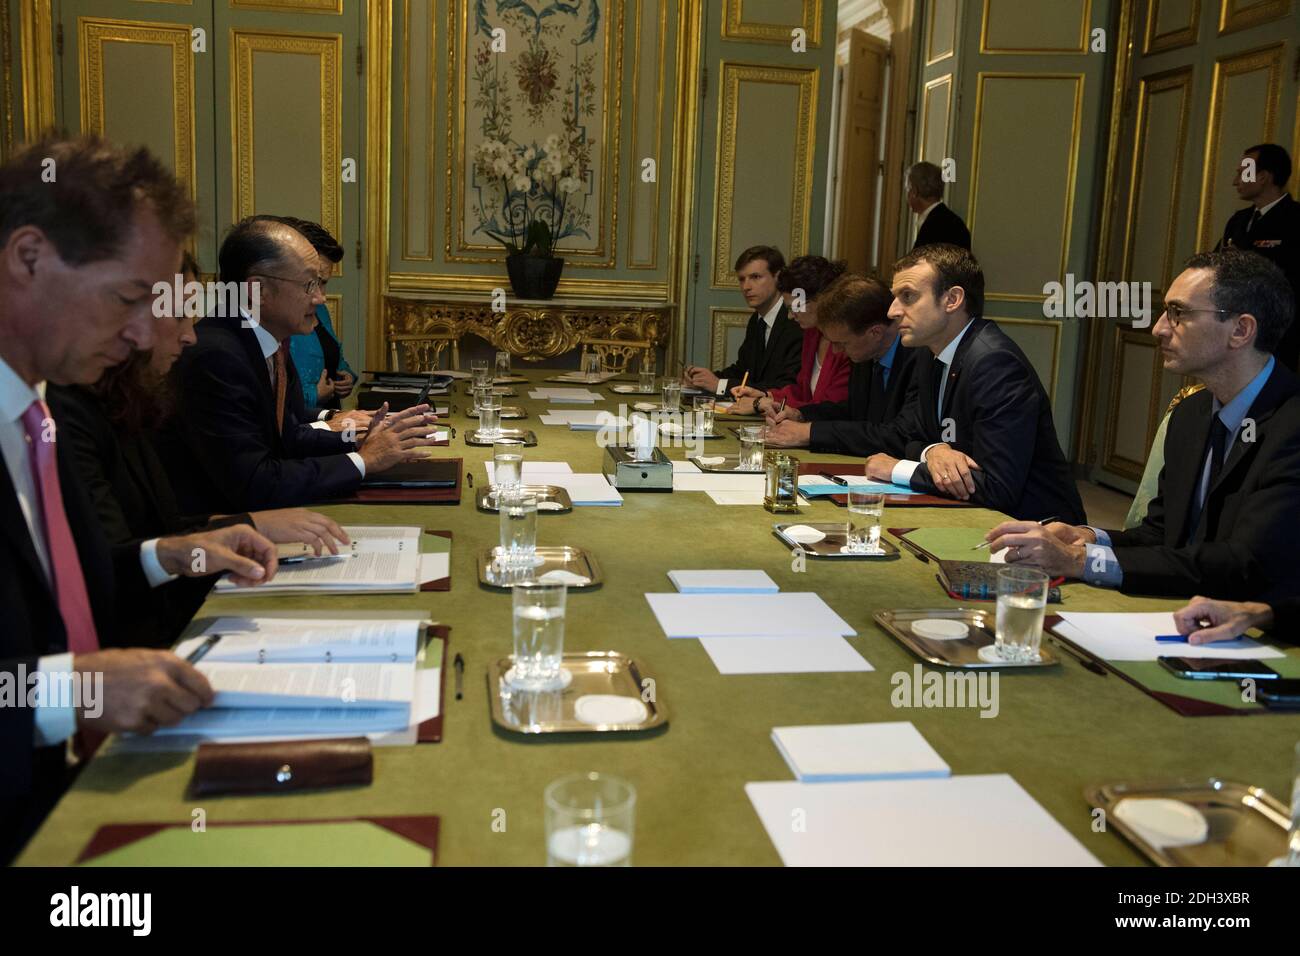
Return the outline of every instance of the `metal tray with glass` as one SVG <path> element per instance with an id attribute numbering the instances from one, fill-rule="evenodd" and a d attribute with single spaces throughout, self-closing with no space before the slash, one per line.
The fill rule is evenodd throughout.
<path id="1" fill-rule="evenodd" d="M 708 473 L 732 473 L 763 474 L 762 467 L 741 469 L 740 464 L 740 456 L 735 454 L 706 456 L 692 456 L 687 459 L 702 471 Z"/>
<path id="2" fill-rule="evenodd" d="M 574 508 L 571 499 L 566 489 L 560 486 L 527 484 L 520 486 L 520 492 L 536 497 L 538 513 L 558 514 L 571 512 Z M 476 505 L 479 510 L 494 513 L 499 512 L 496 487 L 489 485 L 478 490 L 476 497 Z"/>
<path id="3" fill-rule="evenodd" d="M 509 684 L 507 677 L 513 665 L 513 657 L 501 657 L 489 666 L 487 677 L 492 720 L 502 730 L 524 734 L 633 732 L 647 730 L 667 724 L 667 713 L 653 679 L 644 673 L 636 660 L 617 652 L 597 651 L 562 654 L 563 687 L 553 690 L 521 690 Z"/>
<path id="4" fill-rule="evenodd" d="M 515 420 L 527 418 L 528 414 L 526 410 L 519 406 L 507 406 L 503 405 L 499 411 L 499 415 L 502 420 Z M 479 410 L 471 404 L 466 409 L 466 417 L 477 420 L 479 417 Z"/>
<path id="5" fill-rule="evenodd" d="M 1090 805 L 1103 811 L 1108 828 L 1114 828 L 1153 863 L 1163 867 L 1230 866 L 1267 866 L 1287 855 L 1290 814 L 1283 802 L 1259 787 L 1213 778 L 1198 780 L 1151 782 L 1116 782 L 1089 787 L 1083 794 Z"/>
<path id="6" fill-rule="evenodd" d="M 1059 665 L 1059 659 L 1045 644 L 1039 647 L 1037 660 L 1018 662 L 991 659 L 985 648 L 991 650 L 996 643 L 994 609 L 943 608 L 939 609 L 888 609 L 877 611 L 873 617 L 881 628 L 924 661 L 940 666 L 965 669 L 1039 668 Z M 921 627 L 925 633 L 918 632 L 913 626 L 926 621 Z"/>
<path id="7" fill-rule="evenodd" d="M 801 551 L 810 558 L 842 560 L 866 560 L 885 561 L 898 559 L 902 553 L 890 542 L 882 538 L 879 542 L 880 552 L 849 550 L 850 524 L 846 522 L 812 523 L 783 522 L 773 525 L 773 534 L 793 551 Z"/>
<path id="8" fill-rule="evenodd" d="M 590 553 L 580 548 L 568 546 L 537 546 L 534 551 L 536 563 L 530 568 L 503 568 L 498 558 L 500 548 L 489 547 L 479 551 L 477 563 L 479 583 L 487 587 L 509 590 L 516 584 L 533 582 L 566 584 L 571 591 L 596 589 L 604 582 L 599 564 Z"/>
<path id="9" fill-rule="evenodd" d="M 517 444 L 529 447 L 537 446 L 537 439 L 534 431 L 521 429 L 506 429 L 502 428 L 494 437 L 481 436 L 479 429 L 468 429 L 465 433 L 465 441 L 467 445 L 479 447 L 491 447 L 495 444 Z"/>

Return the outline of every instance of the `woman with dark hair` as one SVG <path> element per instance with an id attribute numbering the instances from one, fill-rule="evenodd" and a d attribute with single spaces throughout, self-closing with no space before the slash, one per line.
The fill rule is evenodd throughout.
<path id="1" fill-rule="evenodd" d="M 739 414 L 763 413 L 785 405 L 795 408 L 814 403 L 843 401 L 847 399 L 851 364 L 846 355 L 834 352 L 818 329 L 816 298 L 847 270 L 844 262 L 832 262 L 820 256 L 809 255 L 795 258 L 777 276 L 777 287 L 785 299 L 791 315 L 803 330 L 802 357 L 799 374 L 793 385 L 765 390 L 747 386 L 732 392 L 738 400 L 732 411 Z"/>
<path id="2" fill-rule="evenodd" d="M 47 386 L 47 400 L 58 423 L 58 438 L 71 448 L 76 466 L 110 545 L 238 524 L 249 524 L 275 543 L 306 543 L 317 553 L 339 551 L 336 542 L 348 543 L 347 535 L 328 517 L 300 508 L 226 516 L 181 514 L 174 489 L 153 445 L 154 434 L 174 410 L 167 374 L 183 349 L 195 342 L 195 315 L 173 302 L 175 315 L 156 318 L 153 349 L 133 352 L 126 362 L 109 369 L 94 386 Z M 156 602 L 118 609 L 122 634 L 130 634 L 132 646 L 169 647 L 205 599 L 216 577 L 175 579 L 152 592 Z M 199 264 L 187 253 L 182 263 L 184 282 L 198 281 Z"/>

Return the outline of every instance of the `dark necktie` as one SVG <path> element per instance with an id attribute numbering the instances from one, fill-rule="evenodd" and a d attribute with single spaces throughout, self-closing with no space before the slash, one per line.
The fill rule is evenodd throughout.
<path id="1" fill-rule="evenodd" d="M 947 365 L 936 355 L 933 360 L 934 393 L 931 402 L 931 407 L 935 409 L 937 419 L 942 417 L 941 397 L 946 399 L 946 394 L 944 390 L 944 384 L 948 369 Z"/>
<path id="2" fill-rule="evenodd" d="M 1248 235 L 1252 233 L 1259 220 L 1261 217 L 1261 213 L 1258 207 L 1254 208 L 1246 230 Z"/>
<path id="3" fill-rule="evenodd" d="M 1211 494 L 1221 474 L 1229 435 L 1228 429 L 1219 415 L 1214 414 L 1207 443 L 1207 452 L 1209 456 L 1208 471 L 1208 481 L 1204 482 L 1205 491 L 1192 526 L 1192 541 L 1204 541 L 1207 528 L 1205 513 Z M 1198 492 L 1201 485 L 1198 481 Z"/>
<path id="4" fill-rule="evenodd" d="M 287 368 L 288 339 L 281 343 L 274 356 L 275 384 L 274 382 L 277 432 L 283 433 L 283 423 L 285 411 Z"/>

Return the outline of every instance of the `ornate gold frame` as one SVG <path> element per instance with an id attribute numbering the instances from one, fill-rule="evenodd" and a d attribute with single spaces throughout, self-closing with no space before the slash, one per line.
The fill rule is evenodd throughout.
<path id="1" fill-rule="evenodd" d="M 1050 381 L 1050 385 L 1047 389 L 1051 403 L 1055 406 L 1057 387 L 1059 379 L 1060 362 L 1063 334 L 1063 322 L 1046 319 L 1036 319 L 988 315 L 984 317 L 1001 324 L 1007 324 L 1049 328 L 1053 333 L 1053 354 Z"/>
<path id="2" fill-rule="evenodd" d="M 632 72 L 631 163 L 628 179 L 628 253 L 626 268 L 656 270 L 658 266 L 660 209 L 661 205 L 661 177 L 657 172 L 662 166 L 662 146 L 665 57 L 668 29 L 667 19 L 668 7 L 662 1 L 659 5 L 658 44 L 658 77 L 655 96 L 656 108 L 653 158 L 656 166 L 656 181 L 652 184 L 654 188 L 654 201 L 651 219 L 651 255 L 648 261 L 638 261 L 633 254 L 636 216 L 636 203 L 632 197 L 633 191 L 643 186 L 640 177 L 640 164 L 643 158 L 639 152 L 641 44 L 635 45 Z M 635 19 L 636 29 L 639 33 L 642 20 L 643 0 L 636 0 Z"/>
<path id="3" fill-rule="evenodd" d="M 1202 0 L 1191 0 L 1191 6 L 1189 10 L 1189 22 L 1177 30 L 1163 34 L 1156 34 L 1160 0 L 1150 0 L 1145 29 L 1142 55 L 1148 55 L 1159 52 L 1164 52 L 1195 44 L 1198 39 Z"/>
<path id="4" fill-rule="evenodd" d="M 20 0 L 20 17 L 24 140 L 31 141 L 37 139 L 41 133 L 55 126 L 55 82 L 52 7 L 51 0 Z"/>
<path id="5" fill-rule="evenodd" d="M 794 138 L 795 158 L 794 179 L 791 203 L 791 234 L 788 247 L 790 255 L 799 255 L 806 248 L 811 212 L 809 198 L 813 187 L 815 138 L 813 128 L 816 118 L 819 76 L 819 69 L 740 63 L 723 60 L 720 64 L 720 90 L 722 94 L 718 115 L 718 132 L 715 156 L 715 195 L 711 285 L 712 289 L 729 290 L 735 288 L 730 259 L 725 246 L 730 237 L 734 200 L 734 173 L 737 143 L 738 105 L 741 82 L 797 86 L 799 93 L 798 121 Z"/>
<path id="6" fill-rule="evenodd" d="M 390 89 L 392 66 L 392 0 L 369 0 L 366 21 L 365 94 L 366 105 L 365 161 L 365 290 L 363 300 L 366 304 L 365 335 L 367 361 L 372 368 L 386 361 L 384 307 L 389 271 L 390 187 L 391 178 L 390 153 L 392 106 Z"/>
<path id="7" fill-rule="evenodd" d="M 980 34 L 979 53 L 988 55 L 1085 55 L 1089 53 L 1088 44 L 1092 7 L 1092 0 L 1084 0 L 1080 26 L 1079 48 L 989 48 L 987 41 L 987 33 L 989 24 L 991 0 L 983 0 L 983 7 Z"/>
<path id="8" fill-rule="evenodd" d="M 1115 473 L 1133 480 L 1140 480 L 1146 462 L 1116 456 L 1115 449 L 1119 411 L 1119 396 L 1122 380 L 1123 349 L 1125 345 L 1133 345 L 1152 349 L 1153 365 L 1151 391 L 1148 404 L 1145 446 L 1149 449 L 1152 438 L 1159 422 L 1160 395 L 1163 369 L 1159 365 L 1159 352 L 1156 340 L 1147 332 L 1137 332 L 1120 325 L 1113 326 L 1114 346 L 1113 350 L 1115 366 L 1112 378 L 1107 427 L 1105 432 L 1101 466 Z"/>
<path id="9" fill-rule="evenodd" d="M 436 104 L 436 54 L 437 22 L 435 7 L 427 5 L 429 21 L 429 42 L 428 79 L 430 86 L 428 105 L 426 155 L 427 195 L 431 204 L 426 222 L 427 236 L 427 255 L 415 255 L 410 252 L 409 175 L 411 145 L 409 141 L 410 117 L 411 57 L 411 0 L 403 0 L 403 41 L 404 47 L 402 89 L 403 111 L 402 138 L 402 246 L 401 257 L 402 261 L 425 262 L 435 261 L 435 224 L 431 202 L 436 193 L 435 146 Z"/>
<path id="10" fill-rule="evenodd" d="M 918 162 L 924 158 L 927 146 L 928 122 L 932 95 L 939 86 L 947 86 L 948 106 L 944 129 L 944 155 L 947 156 L 951 138 L 953 77 L 953 73 L 946 73 L 925 83 L 922 96 L 922 119 L 916 135 L 918 149 L 916 154 Z"/>
<path id="11" fill-rule="evenodd" d="M 1283 17 L 1289 12 L 1292 0 L 1271 0 L 1239 11 L 1235 9 L 1236 0 L 1221 0 L 1218 32 L 1220 36 L 1247 29 Z"/>
<path id="12" fill-rule="evenodd" d="M 229 0 L 230 8 L 238 10 L 255 10 L 333 15 L 343 15 L 343 0 Z"/>
<path id="13" fill-rule="evenodd" d="M 823 17 L 823 0 L 801 0 L 801 23 L 796 25 L 771 24 L 744 20 L 743 0 L 724 0 L 725 4 L 722 19 L 721 34 L 723 39 L 763 43 L 790 44 L 792 30 L 800 26 L 806 31 L 808 49 L 819 48 Z"/>
<path id="14" fill-rule="evenodd" d="M 723 368 L 727 363 L 727 355 L 726 342 L 728 329 L 737 328 L 745 329 L 752 314 L 751 311 L 716 306 L 710 308 L 710 368 Z"/>

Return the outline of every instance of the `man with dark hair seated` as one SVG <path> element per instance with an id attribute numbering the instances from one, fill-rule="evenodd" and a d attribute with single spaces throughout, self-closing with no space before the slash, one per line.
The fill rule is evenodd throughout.
<path id="1" fill-rule="evenodd" d="M 1294 549 L 1300 538 L 1300 380 L 1270 354 L 1293 319 L 1294 304 L 1286 279 L 1276 266 L 1255 253 L 1229 250 L 1193 256 L 1165 294 L 1165 311 L 1152 329 L 1168 372 L 1202 380 L 1207 387 L 1179 404 L 1169 418 L 1158 490 L 1141 525 L 1124 532 L 1054 523 L 1044 528 L 1008 521 L 989 532 L 992 549 L 1010 548 L 1006 559 L 1129 593 L 1268 601 L 1300 595 L 1300 565 Z"/>
<path id="2" fill-rule="evenodd" d="M 755 246 L 744 251 L 736 260 L 735 270 L 745 302 L 753 311 L 735 362 L 723 369 L 715 371 L 689 365 L 684 371 L 685 384 L 720 394 L 744 384 L 764 389 L 791 385 L 796 382 L 801 366 L 803 333 L 798 324 L 790 319 L 788 308 L 777 285 L 778 277 L 785 267 L 785 259 L 781 252 L 773 247 Z"/>

